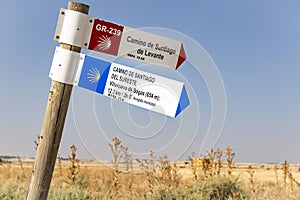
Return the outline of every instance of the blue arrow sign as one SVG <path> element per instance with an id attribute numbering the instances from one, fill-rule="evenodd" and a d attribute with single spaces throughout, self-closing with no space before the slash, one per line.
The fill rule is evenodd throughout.
<path id="1" fill-rule="evenodd" d="M 132 68 L 119 64 L 109 62 L 85 55 L 84 60 L 78 67 L 77 75 L 75 79 L 75 85 L 103 95 L 134 105 L 156 112 L 172 117 L 176 117 L 190 104 L 184 83 L 164 77 Z"/>

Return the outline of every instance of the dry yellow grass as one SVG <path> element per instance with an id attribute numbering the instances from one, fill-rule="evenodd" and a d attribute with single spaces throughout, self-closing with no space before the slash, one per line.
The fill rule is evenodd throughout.
<path id="1" fill-rule="evenodd" d="M 260 199 L 272 199 L 272 197 L 281 196 L 279 197 L 285 196 L 289 199 L 295 199 L 299 198 L 300 190 L 299 182 L 300 180 L 300 173 L 299 166 L 295 165 L 289 165 L 288 169 L 292 177 L 284 179 L 283 164 L 250 164 L 254 173 L 252 178 L 253 186 L 251 182 L 251 177 L 249 173 L 249 164 L 235 163 L 231 169 L 232 171 L 231 176 L 238 178 L 250 189 L 254 186 L 253 195 Z M 99 194 L 100 191 L 104 198 L 109 190 L 112 195 L 116 195 L 112 189 L 112 185 L 114 181 L 114 170 L 111 168 L 99 162 L 93 161 L 95 162 L 81 162 L 78 174 L 78 179 L 85 180 L 85 179 L 89 180 L 88 190 L 91 196 L 95 196 Z M 26 163 L 13 162 L 11 163 L 4 163 L 0 164 L 0 188 L 8 181 L 12 181 L 20 184 L 29 183 L 33 164 L 32 162 Z M 141 193 L 154 192 L 149 190 L 147 180 L 147 173 L 142 172 L 136 173 L 129 173 L 121 172 L 119 181 L 120 187 L 116 190 L 118 190 L 119 195 L 136 196 Z M 61 161 L 61 164 L 56 164 L 51 187 L 60 188 L 62 190 L 69 187 L 72 181 L 69 176 L 70 174 L 69 161 Z M 185 185 L 192 185 L 194 182 L 193 171 L 190 164 L 187 164 L 183 162 L 176 162 L 176 171 L 178 178 L 177 183 L 177 187 L 182 187 Z M 228 171 L 225 165 L 221 170 L 221 174 L 227 175 Z M 199 178 L 203 180 L 206 178 L 203 173 L 199 172 Z M 154 177 L 155 185 L 159 179 Z M 161 176 L 158 171 L 154 176 Z M 141 171 L 140 167 L 135 171 Z M 198 170 L 202 171 L 200 165 Z M 167 182 L 166 178 L 164 181 Z"/>
<path id="2" fill-rule="evenodd" d="M 119 142 L 113 149 L 114 160 L 110 163 L 104 164 L 98 161 L 83 162 L 76 158 L 76 148 L 73 149 L 71 157 L 67 160 L 58 159 L 55 167 L 51 184 L 51 188 L 57 192 L 62 193 L 76 184 L 78 190 L 84 190 L 88 195 L 94 199 L 117 199 L 121 197 L 124 199 L 139 199 L 143 197 L 151 195 L 158 189 L 162 189 L 175 188 L 180 190 L 195 185 L 195 183 L 208 180 L 210 178 L 223 176 L 240 181 L 245 186 L 254 199 L 300 199 L 300 165 L 294 165 L 290 164 L 286 161 L 280 164 L 261 164 L 233 163 L 234 154 L 231 148 L 227 148 L 224 154 L 227 157 L 222 161 L 222 151 L 218 150 L 215 152 L 212 148 L 208 152 L 207 157 L 199 158 L 193 156 L 187 161 L 177 161 L 170 164 L 167 155 L 155 156 L 154 152 L 150 151 L 149 158 L 134 161 L 129 156 L 130 168 L 126 160 L 122 162 L 119 158 L 119 150 L 127 152 L 128 148 L 121 146 Z M 26 189 L 29 183 L 33 166 L 33 162 L 23 162 L 21 157 L 11 162 L 7 162 L 0 163 L 0 190 L 8 182 L 12 182 Z"/>

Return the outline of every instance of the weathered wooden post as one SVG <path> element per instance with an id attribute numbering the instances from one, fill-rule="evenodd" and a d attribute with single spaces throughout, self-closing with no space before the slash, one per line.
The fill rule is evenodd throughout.
<path id="1" fill-rule="evenodd" d="M 27 196 L 27 200 L 43 200 L 47 199 L 48 194 L 55 164 L 60 143 L 70 98 L 73 86 L 68 84 L 52 81 L 47 105 L 43 124 L 39 142 L 35 158 L 35 161 L 28 193 Z M 86 14 L 88 14 L 89 6 L 87 5 L 75 2 L 68 2 L 68 9 Z M 81 47 L 79 47 L 61 43 L 60 47 L 67 50 L 77 52 L 79 53 L 81 51 Z"/>

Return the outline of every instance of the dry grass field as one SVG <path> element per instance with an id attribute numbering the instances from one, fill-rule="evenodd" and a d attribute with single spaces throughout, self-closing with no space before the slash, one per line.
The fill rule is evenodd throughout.
<path id="1" fill-rule="evenodd" d="M 76 146 L 71 147 L 71 152 L 68 160 L 64 160 L 58 159 L 56 165 L 48 198 L 51 199 L 271 199 L 296 199 L 300 199 L 300 166 L 290 164 L 285 161 L 279 164 L 256 164 L 234 163 L 233 160 L 234 154 L 232 149 L 228 147 L 225 151 L 217 150 L 210 150 L 205 157 L 200 158 L 193 155 L 185 161 L 179 161 L 170 163 L 166 155 L 156 157 L 154 152 L 150 152 L 148 158 L 138 159 L 133 159 L 125 156 L 128 149 L 124 148 L 119 144 L 112 142 L 111 147 L 113 155 L 113 160 L 104 164 L 98 161 L 80 161 L 76 156 Z M 28 185 L 30 181 L 31 171 L 34 163 L 21 158 L 12 161 L 3 159 L 0 163 L 0 199 L 24 199 L 26 196 Z M 122 157 L 118 154 L 113 153 L 125 153 Z"/>

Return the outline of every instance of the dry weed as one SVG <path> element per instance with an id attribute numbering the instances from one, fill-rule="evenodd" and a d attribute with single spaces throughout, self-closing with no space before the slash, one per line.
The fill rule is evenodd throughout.
<path id="1" fill-rule="evenodd" d="M 232 152 L 233 149 L 229 147 L 228 146 L 225 150 L 226 160 L 228 171 L 228 176 L 230 177 L 232 174 L 233 163 L 233 159 L 235 155 L 236 154 Z"/>
<path id="2" fill-rule="evenodd" d="M 75 145 L 74 144 L 70 146 L 71 154 L 72 155 L 68 157 L 70 162 L 70 168 L 69 166 L 70 175 L 69 177 L 72 182 L 76 182 L 74 181 L 77 179 L 79 171 L 79 160 L 80 159 L 76 158 L 76 153 L 77 149 Z"/>
<path id="3" fill-rule="evenodd" d="M 250 187 L 251 185 L 251 190 L 253 193 L 254 195 L 256 191 L 255 189 L 254 178 L 254 174 L 255 172 L 253 168 L 252 169 L 252 165 L 250 165 L 249 164 L 248 169 L 247 171 L 249 175 Z"/>

